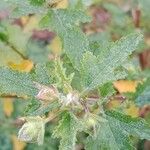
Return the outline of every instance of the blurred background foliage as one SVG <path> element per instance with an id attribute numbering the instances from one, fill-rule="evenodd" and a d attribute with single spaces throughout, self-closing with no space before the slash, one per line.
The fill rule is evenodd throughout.
<path id="1" fill-rule="evenodd" d="M 96 55 L 101 49 L 105 49 L 108 45 L 108 42 L 115 41 L 121 37 L 135 30 L 139 30 L 143 32 L 144 36 L 144 41 L 132 56 L 131 55 L 130 61 L 126 62 L 124 65 L 128 73 L 127 79 L 115 82 L 114 84 L 116 95 L 109 103 L 107 107 L 110 109 L 115 108 L 121 105 L 127 114 L 136 117 L 138 116 L 143 117 L 150 123 L 150 96 L 146 104 L 141 104 L 140 98 L 137 91 L 137 103 L 141 106 L 138 107 L 130 101 L 130 103 L 122 103 L 124 95 L 129 97 L 139 89 L 137 87 L 143 78 L 150 78 L 150 15 L 149 11 L 150 7 L 150 0 L 61 0 L 60 2 L 56 3 L 55 8 L 70 8 L 75 7 L 83 9 L 92 17 L 92 21 L 89 23 L 82 24 L 81 27 L 88 36 L 91 46 L 91 51 Z M 42 29 L 40 25 L 41 17 L 33 14 L 27 15 L 23 13 L 19 19 L 10 19 L 8 7 L 4 5 L 0 1 L 0 66 L 7 66 L 15 70 L 18 70 L 22 72 L 30 72 L 36 63 L 47 63 L 53 58 L 52 53 L 57 50 L 61 50 L 62 45 L 61 41 L 54 32 L 46 29 Z M 16 133 L 21 123 L 16 119 L 23 114 L 22 110 L 26 110 L 28 102 L 25 100 L 11 96 L 0 98 L 0 150 L 58 150 L 58 140 L 51 138 L 51 132 L 53 129 L 53 125 L 49 124 L 46 132 L 44 146 L 38 146 L 34 144 L 27 144 L 18 140 L 16 136 Z M 142 140 L 139 141 L 135 139 L 135 144 L 138 150 L 150 150 L 150 141 Z M 147 89 L 145 94 L 150 95 L 150 87 L 150 82 L 146 81 L 146 85 Z M 78 145 L 76 149 L 81 149 L 82 146 Z"/>

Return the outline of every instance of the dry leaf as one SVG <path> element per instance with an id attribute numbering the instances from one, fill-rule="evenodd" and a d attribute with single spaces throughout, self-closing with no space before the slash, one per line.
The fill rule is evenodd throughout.
<path id="1" fill-rule="evenodd" d="M 113 84 L 115 88 L 119 91 L 119 93 L 131 92 L 135 92 L 136 90 L 137 84 L 138 86 L 139 81 L 132 81 L 124 80 L 120 80 L 113 83 Z"/>
<path id="2" fill-rule="evenodd" d="M 22 16 L 21 19 L 22 24 L 24 25 L 28 22 L 29 16 Z"/>
<path id="3" fill-rule="evenodd" d="M 107 108 L 110 109 L 111 109 L 119 107 L 122 101 L 121 101 L 114 99 L 115 100 L 111 100 L 107 105 Z"/>
<path id="4" fill-rule="evenodd" d="M 22 28 L 27 24 L 30 19 L 30 16 L 23 16 L 19 18 L 14 21 L 14 24 L 18 25 Z"/>
<path id="5" fill-rule="evenodd" d="M 139 115 L 139 108 L 134 105 L 135 104 L 131 104 L 125 111 L 127 115 L 129 115 L 133 117 L 138 117 Z"/>
<path id="6" fill-rule="evenodd" d="M 34 30 L 39 28 L 39 24 L 40 18 L 36 16 L 31 16 L 27 21 L 25 25 L 23 30 L 25 33 L 29 33 Z"/>
<path id="7" fill-rule="evenodd" d="M 14 150 L 24 150 L 25 146 L 26 148 L 26 143 L 19 140 L 16 136 L 17 135 L 12 135 L 13 149 Z"/>
<path id="8" fill-rule="evenodd" d="M 4 98 L 3 101 L 3 110 L 6 116 L 9 117 L 10 117 L 13 112 L 14 109 L 13 104 L 13 99 L 11 98 Z"/>
<path id="9" fill-rule="evenodd" d="M 33 67 L 33 62 L 29 60 L 23 60 L 20 64 L 16 64 L 12 62 L 8 62 L 10 63 L 8 64 L 11 69 L 20 71 L 25 72 L 30 72 Z"/>
<path id="10" fill-rule="evenodd" d="M 66 9 L 67 8 L 69 4 L 68 0 L 59 0 L 61 1 L 57 3 L 56 8 L 59 9 Z"/>
<path id="11" fill-rule="evenodd" d="M 54 54 L 60 55 L 59 54 L 61 53 L 62 49 L 62 44 L 61 39 L 57 36 L 51 41 L 50 48 Z"/>
<path id="12" fill-rule="evenodd" d="M 150 45 L 150 37 L 147 37 L 145 40 L 146 43 L 149 47 Z"/>

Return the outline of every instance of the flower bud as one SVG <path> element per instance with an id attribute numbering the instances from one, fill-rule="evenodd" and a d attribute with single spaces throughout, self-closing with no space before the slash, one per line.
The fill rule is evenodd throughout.
<path id="1" fill-rule="evenodd" d="M 60 95 L 60 102 L 64 105 L 62 106 L 67 106 L 71 104 L 80 105 L 79 98 L 79 94 L 76 92 L 71 92 L 73 93 L 68 93 L 66 96 L 62 95 Z"/>
<path id="2" fill-rule="evenodd" d="M 93 127 L 99 122 L 107 122 L 107 120 L 101 116 L 97 116 L 99 115 L 89 113 L 85 118 L 86 120 L 86 122 L 89 127 Z"/>
<path id="3" fill-rule="evenodd" d="M 96 119 L 95 119 L 91 117 L 89 119 L 88 117 L 87 124 L 90 126 L 95 126 L 97 122 Z"/>
<path id="4" fill-rule="evenodd" d="M 58 98 L 58 93 L 57 89 L 53 86 L 47 87 L 49 86 L 44 86 L 37 83 L 35 83 L 36 86 L 39 90 L 39 92 L 36 97 L 37 98 L 43 101 L 52 101 Z"/>
<path id="5" fill-rule="evenodd" d="M 26 121 L 19 131 L 18 134 L 18 139 L 20 139 L 22 141 L 34 143 L 38 143 L 38 145 L 42 145 L 43 144 L 45 129 L 45 123 L 43 119 L 39 117 L 28 117 L 27 116 Z"/>

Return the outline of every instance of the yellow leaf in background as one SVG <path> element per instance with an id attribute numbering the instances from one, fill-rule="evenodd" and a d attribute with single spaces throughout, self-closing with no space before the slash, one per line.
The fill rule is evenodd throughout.
<path id="1" fill-rule="evenodd" d="M 33 62 L 29 60 L 23 60 L 20 64 L 16 64 L 12 62 L 8 62 L 10 63 L 8 64 L 11 69 L 20 71 L 25 72 L 30 72 L 33 67 Z"/>
<path id="2" fill-rule="evenodd" d="M 149 47 L 150 45 L 150 37 L 147 37 L 145 40 L 146 43 Z"/>
<path id="3" fill-rule="evenodd" d="M 113 83 L 113 84 L 115 88 L 119 91 L 119 93 L 131 92 L 135 92 L 136 90 L 137 84 L 138 86 L 139 81 L 132 81 L 124 80 L 120 80 Z"/>
<path id="4" fill-rule="evenodd" d="M 62 49 L 62 44 L 61 39 L 57 36 L 51 41 L 50 48 L 54 54 L 58 54 L 59 55 L 61 53 Z"/>
<path id="5" fill-rule="evenodd" d="M 66 9 L 68 6 L 69 5 L 68 0 L 59 0 L 61 1 L 57 3 L 56 8 L 59 9 Z"/>
<path id="6" fill-rule="evenodd" d="M 28 22 L 30 18 L 29 16 L 22 16 L 20 19 L 23 26 L 25 26 Z"/>
<path id="7" fill-rule="evenodd" d="M 17 135 L 12 135 L 13 149 L 14 150 L 24 150 L 25 146 L 26 148 L 26 143 L 19 140 L 16 136 Z"/>
<path id="8" fill-rule="evenodd" d="M 0 49 L 0 67 L 8 66 L 8 64 L 11 60 L 12 61 L 16 63 L 20 63 L 23 59 L 19 56 L 21 55 L 16 54 L 16 52 L 12 51 L 11 48 L 7 47 L 9 46 L 4 46 L 1 42 Z"/>
<path id="9" fill-rule="evenodd" d="M 138 117 L 139 115 L 139 108 L 137 107 L 133 104 L 132 104 L 129 106 L 130 107 L 125 110 L 126 114 L 131 116 L 134 117 Z"/>
<path id="10" fill-rule="evenodd" d="M 25 33 L 31 33 L 31 31 L 32 31 L 39 28 L 39 24 L 40 18 L 36 16 L 31 16 L 26 23 L 23 30 Z"/>
<path id="11" fill-rule="evenodd" d="M 13 99 L 9 98 L 4 98 L 3 101 L 3 108 L 4 114 L 8 117 L 10 117 L 14 109 L 13 104 Z"/>
<path id="12" fill-rule="evenodd" d="M 116 108 L 120 106 L 121 102 L 122 101 L 117 100 L 113 99 L 115 100 L 111 100 L 107 105 L 107 108 L 110 109 Z"/>

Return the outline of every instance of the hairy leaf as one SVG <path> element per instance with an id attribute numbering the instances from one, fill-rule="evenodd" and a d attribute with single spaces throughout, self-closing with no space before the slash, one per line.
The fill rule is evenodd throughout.
<path id="1" fill-rule="evenodd" d="M 42 64 L 37 64 L 35 68 L 34 79 L 36 81 L 44 85 L 48 85 L 48 86 L 52 83 L 51 79 L 50 68 L 48 67 L 49 66 L 44 63 L 40 63 Z"/>
<path id="2" fill-rule="evenodd" d="M 19 55 L 14 51 L 7 45 L 4 43 L 0 41 L 0 66 L 9 66 L 7 65 L 11 62 L 17 63 L 21 63 L 22 59 L 20 56 L 21 55 Z"/>
<path id="3" fill-rule="evenodd" d="M 106 97 L 107 97 L 111 96 L 117 92 L 115 90 L 112 83 L 109 82 L 103 85 L 103 86 L 99 88 L 100 95 L 105 98 Z"/>
<path id="4" fill-rule="evenodd" d="M 41 92 L 40 94 L 38 93 L 42 91 L 46 88 L 47 89 L 49 89 L 51 82 L 52 84 L 52 79 L 50 75 L 51 75 L 49 71 L 50 71 L 48 66 L 45 65 L 47 64 L 38 64 L 36 67 L 35 72 L 29 73 L 23 73 L 6 68 L 0 68 L 0 91 L 1 95 L 4 94 L 10 95 L 25 96 L 29 96 L 33 98 L 35 97 L 39 99 L 41 98 Z M 49 99 L 51 99 L 51 93 L 48 94 L 50 94 L 48 98 Z"/>
<path id="5" fill-rule="evenodd" d="M 38 6 L 43 5 L 46 0 L 27 0 L 33 5 Z"/>
<path id="6" fill-rule="evenodd" d="M 76 142 L 76 138 L 77 132 L 83 130 L 83 127 L 81 121 L 78 120 L 73 114 L 69 113 L 64 113 L 61 120 L 60 120 L 59 124 L 55 129 L 53 133 L 54 137 L 61 138 L 59 149 L 62 150 L 73 150 Z"/>
<path id="7" fill-rule="evenodd" d="M 11 17 L 16 17 L 25 16 L 29 14 L 32 14 L 41 13 L 41 14 L 45 12 L 45 9 L 39 6 L 40 5 L 36 6 L 38 5 L 35 6 L 31 5 L 29 0 L 19 1 L 21 0 L 1 0 L 0 3 L 0 5 L 4 5 L 5 7 L 5 8 L 9 9 L 9 10 L 11 13 Z M 2 7 L 0 10 L 3 9 Z"/>
<path id="8" fill-rule="evenodd" d="M 128 57 L 137 47 L 139 43 L 142 39 L 142 35 L 138 33 L 134 33 L 122 38 L 118 41 L 114 43 L 107 49 L 106 48 L 104 52 L 103 49 L 97 57 L 92 54 L 93 53 L 88 52 L 84 54 L 82 62 L 82 69 L 80 70 L 84 87 L 85 90 L 82 92 L 88 91 L 104 84 L 110 81 L 116 80 L 121 78 L 125 75 L 121 72 L 115 73 L 115 71 L 119 66 L 123 65 L 124 62 Z"/>
<path id="9" fill-rule="evenodd" d="M 28 95 L 29 96 L 35 96 L 37 94 L 38 90 L 39 89 L 36 89 L 34 84 L 32 80 L 30 75 L 26 73 L 20 73 L 16 71 L 11 70 L 7 68 L 1 68 L 0 71 L 0 93 L 2 94 L 6 94 L 22 96 Z"/>
<path id="10" fill-rule="evenodd" d="M 86 150 L 98 150 L 102 149 L 111 150 L 126 150 L 124 149 L 132 150 L 135 148 L 131 146 L 130 135 L 132 135 L 138 137 L 142 139 L 150 139 L 150 128 L 148 125 L 144 120 L 130 117 L 125 115 L 118 112 L 112 111 L 107 111 L 105 115 L 106 122 L 100 122 L 97 124 L 96 131 L 96 135 L 95 137 L 89 136 L 87 140 L 86 146 Z"/>
<path id="11" fill-rule="evenodd" d="M 30 110 L 29 114 L 35 116 L 39 115 L 43 115 L 48 112 L 50 112 L 60 107 L 60 104 L 56 101 L 53 102 L 48 104 L 44 104 L 42 105 L 38 108 L 32 112 Z"/>
<path id="12" fill-rule="evenodd" d="M 27 46 L 27 52 L 26 50 L 27 55 L 33 62 L 38 63 L 45 63 L 49 61 L 48 57 L 50 52 L 50 50 L 45 46 L 43 42 L 39 41 L 41 42 L 35 40 L 31 40 L 27 43 L 26 48 Z"/>
<path id="13" fill-rule="evenodd" d="M 87 22 L 90 20 L 88 16 L 81 11 L 77 10 L 53 10 L 46 16 L 44 17 L 42 23 L 43 21 L 43 23 L 45 27 L 45 22 L 50 22 L 50 27 L 52 27 L 57 33 L 61 38 L 63 42 L 64 46 L 63 48 L 66 53 L 70 59 L 72 63 L 76 69 L 79 69 L 80 61 L 84 52 L 89 49 L 89 44 L 87 38 L 83 32 L 82 32 L 78 26 L 79 26 L 79 23 L 84 22 L 82 23 Z"/>

